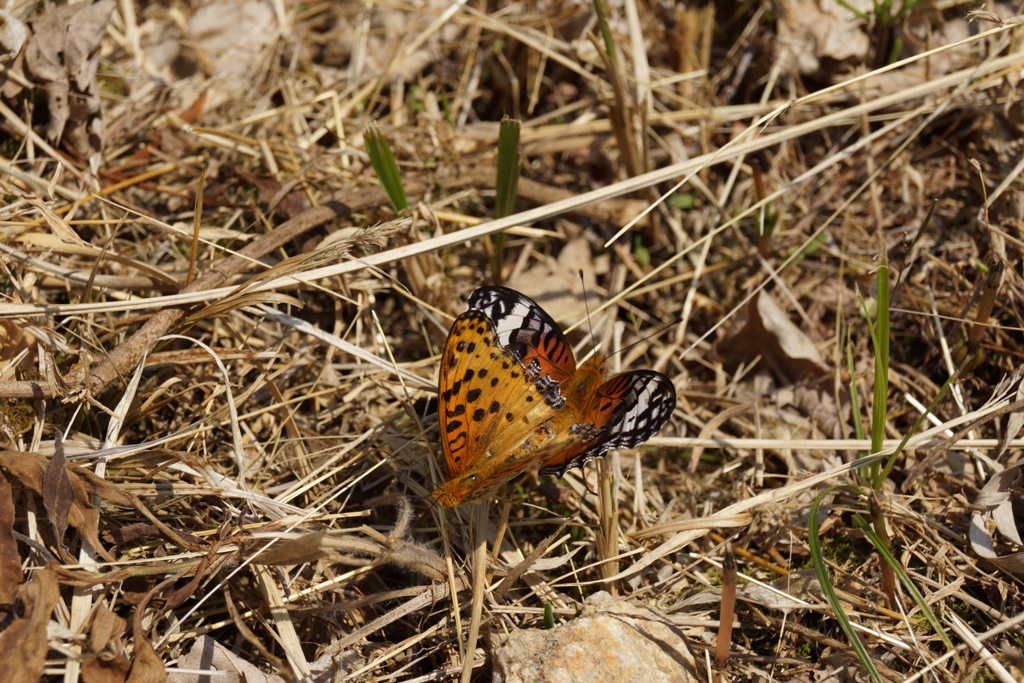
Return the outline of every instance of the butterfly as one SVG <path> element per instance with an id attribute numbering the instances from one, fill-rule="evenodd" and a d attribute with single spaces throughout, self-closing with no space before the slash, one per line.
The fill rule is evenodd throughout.
<path id="1" fill-rule="evenodd" d="M 518 473 L 533 469 L 562 476 L 567 470 L 614 449 L 636 447 L 658 432 L 672 414 L 677 399 L 673 385 L 665 375 L 648 369 L 623 373 L 604 380 L 604 358 L 596 356 L 578 367 L 572 352 L 556 322 L 533 300 L 511 289 L 494 286 L 476 289 L 468 299 L 468 310 L 456 318 L 449 333 L 441 359 L 438 410 L 442 448 L 449 478 L 432 493 L 435 500 L 450 508 L 485 498 Z"/>

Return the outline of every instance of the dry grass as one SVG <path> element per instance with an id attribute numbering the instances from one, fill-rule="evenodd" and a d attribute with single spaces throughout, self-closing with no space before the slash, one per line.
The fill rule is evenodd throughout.
<path id="1" fill-rule="evenodd" d="M 660 609 L 685 628 L 699 662 L 711 662 L 724 548 L 731 541 L 741 576 L 731 659 L 719 677 L 809 680 L 861 671 L 809 569 L 808 516 L 812 500 L 827 484 L 843 484 L 822 507 L 820 538 L 831 579 L 885 680 L 1013 680 L 1024 643 L 1012 537 L 994 541 L 995 562 L 979 559 L 968 532 L 981 487 L 1020 458 L 1014 398 L 1023 354 L 1020 74 L 1024 60 L 1015 24 L 985 15 L 968 38 L 963 5 L 914 9 L 889 26 L 852 20 L 874 48 L 904 39 L 904 62 L 867 52 L 836 59 L 768 4 L 694 10 L 628 3 L 610 8 L 618 63 L 603 55 L 592 7 L 567 3 L 513 5 L 489 14 L 467 5 L 304 3 L 246 4 L 260 21 L 201 19 L 198 8 L 118 5 L 101 41 L 98 76 L 106 141 L 84 154 L 56 150 L 37 121 L 47 106 L 29 90 L 2 104 L 0 360 L 0 471 L 0 603 L 10 605 L 0 657 L 14 681 L 32 680 L 37 661 L 51 681 L 162 680 L 205 635 L 277 680 L 431 680 L 460 677 L 474 600 L 483 620 L 473 680 L 490 679 L 489 645 L 511 630 L 541 627 L 545 604 L 564 622 L 598 589 Z M 505 232 L 503 280 L 535 296 L 567 325 L 585 318 L 576 269 L 586 271 L 594 337 L 616 366 L 656 368 L 673 378 L 680 401 L 670 425 L 638 453 L 622 453 L 557 481 L 520 479 L 489 507 L 450 511 L 434 506 L 429 494 L 443 476 L 435 414 L 437 353 L 468 292 L 488 281 L 498 232 Z M 874 306 L 876 273 L 885 258 L 892 272 L 891 357 L 882 454 L 911 437 L 881 489 L 873 494 L 858 457 L 872 449 L 855 435 L 850 386 L 869 423 L 875 356 L 861 302 Z M 850 520 L 873 501 L 896 558 L 937 613 L 959 656 L 955 661 L 905 592 L 886 600 L 881 559 Z M 517 215 L 492 221 L 496 123 L 506 112 L 522 120 L 523 177 Z M 377 122 L 400 163 L 412 210 L 395 217 L 363 153 L 362 131 Z M 472 590 L 480 526 L 491 530 L 487 598 Z M 961 365 L 955 384 L 916 433 L 914 422 Z M 785 41 L 821 63 L 801 76 Z M 569 336 L 583 354 L 595 346 L 584 325 Z M 49 617 L 68 628 L 38 638 Z"/>

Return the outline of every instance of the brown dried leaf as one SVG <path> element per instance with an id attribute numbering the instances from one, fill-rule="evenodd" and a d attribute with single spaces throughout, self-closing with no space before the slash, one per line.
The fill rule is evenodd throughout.
<path id="1" fill-rule="evenodd" d="M 293 181 L 283 183 L 272 175 L 262 175 L 248 172 L 241 168 L 237 168 L 232 170 L 247 184 L 256 188 L 261 206 L 280 213 L 283 218 L 292 218 L 308 208 L 309 204 L 308 199 L 297 182 Z"/>
<path id="2" fill-rule="evenodd" d="M 111 658 L 97 657 L 86 658 L 83 662 L 81 671 L 83 683 L 124 683 L 127 678 L 130 666 L 128 659 L 122 655 L 117 655 Z"/>
<path id="3" fill-rule="evenodd" d="M 222 645 L 207 635 L 198 637 L 189 652 L 179 657 L 178 668 L 188 670 L 190 673 L 178 672 L 172 673 L 168 679 L 170 683 L 201 683 L 206 680 L 229 681 L 244 681 L 248 683 L 283 683 L 285 679 L 278 675 L 264 672 L 245 660 L 240 658 Z M 206 673 L 193 673 L 204 672 L 217 673 L 216 677 Z"/>
<path id="4" fill-rule="evenodd" d="M 4 62 L 4 68 L 0 70 L 0 97 L 9 98 L 16 97 L 24 90 L 33 86 L 24 73 L 24 44 L 28 36 L 28 29 L 25 23 L 12 13 L 5 10 L 0 10 L 0 62 Z"/>
<path id="5" fill-rule="evenodd" d="M 35 197 L 29 197 L 26 201 L 36 209 L 44 219 L 50 228 L 53 235 L 59 239 L 64 243 L 89 250 L 95 249 L 87 241 L 83 240 L 65 220 L 42 201 Z"/>
<path id="6" fill-rule="evenodd" d="M 975 502 L 977 506 L 985 508 L 985 512 L 973 513 L 969 530 L 969 537 L 973 548 L 976 553 L 1009 574 L 1024 578 L 1024 552 L 1006 552 L 1007 547 L 1021 547 L 1024 543 L 1014 511 L 1015 504 L 1020 505 L 1019 492 L 1023 476 L 1024 461 L 993 475 L 983 488 Z"/>
<path id="7" fill-rule="evenodd" d="M 26 606 L 26 616 L 15 620 L 0 634 L 0 681 L 7 683 L 36 683 L 42 677 L 48 645 L 46 631 L 52 611 L 59 598 L 58 584 L 54 575 L 48 568 L 37 570 L 30 582 L 22 587 L 20 595 Z"/>
<path id="8" fill-rule="evenodd" d="M 584 291 L 590 307 L 595 308 L 601 303 L 596 292 L 597 286 L 594 274 L 594 264 L 588 242 L 585 238 L 581 237 L 568 241 L 556 259 L 548 259 L 534 266 L 508 281 L 507 285 L 533 299 L 558 322 L 568 316 L 584 314 Z M 585 275 L 582 282 L 579 275 L 581 269 Z"/>
<path id="9" fill-rule="evenodd" d="M 788 382 L 796 382 L 803 379 L 822 375 L 826 369 L 816 346 L 788 317 L 771 296 L 764 292 L 759 292 L 741 311 L 731 336 L 720 341 L 717 348 L 721 357 L 751 362 L 758 358 L 768 369 Z"/>
<path id="10" fill-rule="evenodd" d="M 831 378 L 826 377 L 806 386 L 802 385 L 795 388 L 793 393 L 796 404 L 803 413 L 810 416 L 819 430 L 830 438 L 837 439 L 841 438 L 852 431 L 847 423 L 851 412 L 851 406 L 844 393 L 842 397 L 842 403 L 837 404 L 835 392 Z"/>
<path id="11" fill-rule="evenodd" d="M 1014 440 L 1024 427 L 1024 410 L 1015 410 L 1008 415 L 1006 427 L 999 447 L 993 457 L 997 460 L 1005 453 L 1010 442 Z M 1018 384 L 1015 400 L 1017 402 L 1024 401 L 1024 381 Z M 1015 374 L 1013 379 L 1019 379 L 1019 375 Z"/>
<path id="12" fill-rule="evenodd" d="M 65 497 L 69 503 L 64 523 L 73 527 L 106 559 L 113 560 L 103 547 L 98 537 L 99 512 L 88 500 L 93 493 L 103 499 L 133 508 L 132 498 L 116 487 L 93 474 L 73 465 L 65 465 L 62 469 L 72 485 L 70 491 Z M 44 479 L 50 467 L 57 468 L 44 456 L 37 453 L 21 453 L 10 451 L 0 451 L 0 468 L 7 472 L 23 487 L 44 498 L 44 505 L 49 512 L 51 508 L 45 501 L 46 497 Z M 47 476 L 61 478 L 58 471 Z"/>
<path id="13" fill-rule="evenodd" d="M 101 0 L 95 4 L 81 3 L 57 8 L 29 22 L 32 33 L 25 47 L 25 68 L 47 93 L 49 116 L 46 132 L 47 138 L 54 142 L 63 139 L 67 146 L 78 155 L 84 157 L 98 150 L 102 144 L 103 130 L 99 92 L 95 79 L 100 57 L 99 48 L 115 6 L 114 0 Z"/>
<path id="14" fill-rule="evenodd" d="M 163 593 L 164 603 L 164 609 L 172 609 L 180 605 L 192 595 L 206 579 L 211 564 L 216 552 L 216 546 L 212 546 L 208 554 L 200 560 L 199 564 L 195 568 L 190 580 L 185 584 L 174 590 Z"/>
<path id="15" fill-rule="evenodd" d="M 187 36 L 205 72 L 216 79 L 217 88 L 209 88 L 205 80 L 202 87 L 208 90 L 207 110 L 242 97 L 251 84 L 255 71 L 261 68 L 261 52 L 274 38 L 278 30 L 277 21 L 272 4 L 263 0 L 217 0 L 200 4 L 187 23 Z"/>
<path id="16" fill-rule="evenodd" d="M 62 435 L 58 435 L 55 445 L 55 454 L 48 462 L 44 475 L 42 485 L 42 493 L 44 505 L 50 522 L 54 530 L 58 544 L 64 546 L 63 540 L 68 524 L 68 515 L 73 503 L 73 497 L 74 491 L 67 470 L 67 462 L 64 452 Z"/>
<path id="17" fill-rule="evenodd" d="M 28 35 L 28 30 L 25 24 L 10 12 L 6 10 L 0 10 L 0 55 L 5 62 L 20 52 Z"/>
<path id="18" fill-rule="evenodd" d="M 739 600 L 756 604 L 767 608 L 790 612 L 806 608 L 808 603 L 820 602 L 822 595 L 820 584 L 813 569 L 799 571 L 783 576 L 768 584 L 749 583 L 738 587 L 736 595 Z M 683 608 L 692 610 L 713 608 L 721 603 L 721 588 L 712 588 L 691 595 L 673 605 L 672 612 Z"/>
<path id="19" fill-rule="evenodd" d="M 11 99 L 15 98 L 24 90 L 32 86 L 24 74 L 24 50 L 17 55 L 13 63 L 9 67 L 0 71 L 0 97 Z"/>
<path id="20" fill-rule="evenodd" d="M 820 72 L 822 58 L 839 62 L 847 60 L 863 61 L 868 52 L 870 44 L 863 21 L 851 11 L 837 3 L 827 3 L 814 0 L 787 0 L 779 5 L 778 39 L 776 47 L 783 65 L 805 75 Z M 872 10 L 870 3 L 863 0 L 851 0 L 852 5 L 867 12 Z"/>
<path id="21" fill-rule="evenodd" d="M 492 593 L 498 600 L 509 590 L 530 570 L 539 571 L 548 571 L 561 566 L 572 559 L 582 547 L 581 546 L 564 554 L 554 558 L 541 559 L 553 542 L 560 537 L 567 523 L 563 523 L 554 533 L 550 534 L 525 558 L 508 572 Z"/>
<path id="22" fill-rule="evenodd" d="M 91 622 L 88 635 L 88 647 L 91 652 L 98 653 L 104 650 L 112 640 L 119 637 L 123 634 L 127 624 L 125 620 L 112 611 L 101 606 L 94 612 Z"/>
<path id="23" fill-rule="evenodd" d="M 133 630 L 133 638 L 134 652 L 128 677 L 126 683 L 164 683 L 167 678 L 166 670 L 162 661 L 145 635 L 145 631 L 136 622 L 136 626 Z"/>
<path id="24" fill-rule="evenodd" d="M 6 477 L 0 474 L 0 605 L 4 606 L 12 604 L 16 593 L 22 581 L 21 560 L 18 552 L 13 530 L 15 515 L 12 487 Z"/>

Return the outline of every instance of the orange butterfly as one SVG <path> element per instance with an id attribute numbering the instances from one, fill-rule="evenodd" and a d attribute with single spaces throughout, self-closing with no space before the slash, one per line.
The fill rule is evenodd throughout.
<path id="1" fill-rule="evenodd" d="M 636 447 L 658 432 L 673 412 L 676 400 L 674 386 L 664 374 L 647 370 L 622 373 L 604 381 L 604 358 L 596 357 L 577 368 L 574 356 L 558 326 L 533 300 L 505 287 L 482 287 L 469 296 L 468 310 L 458 317 L 450 330 L 441 360 L 439 388 L 440 434 L 449 480 L 434 491 L 433 498 L 450 508 L 488 496 L 511 478 L 531 468 L 561 476 L 569 467 L 578 467 L 612 449 Z"/>

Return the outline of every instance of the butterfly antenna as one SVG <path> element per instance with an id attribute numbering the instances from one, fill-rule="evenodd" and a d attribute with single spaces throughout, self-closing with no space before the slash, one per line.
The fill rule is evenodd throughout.
<path id="1" fill-rule="evenodd" d="M 674 321 L 676 322 L 669 323 L 661 327 L 652 333 L 618 350 L 616 353 L 623 353 L 635 346 L 660 335 L 664 331 L 679 324 L 682 321 Z"/>
<path id="2" fill-rule="evenodd" d="M 654 332 L 620 349 L 611 355 L 621 354 L 633 347 L 655 337 L 659 336 L 664 331 L 682 322 L 678 320 L 667 324 L 661 327 Z M 596 335 L 594 334 L 587 296 L 583 270 L 579 269 L 578 271 L 581 282 L 583 286 L 584 294 L 583 300 L 587 316 L 588 328 L 590 329 L 590 333 L 595 351 L 597 347 Z"/>
<path id="3" fill-rule="evenodd" d="M 585 308 L 587 321 L 593 346 L 595 352 L 598 346 L 592 325 L 591 315 L 589 310 L 589 306 L 586 287 L 583 270 L 579 268 L 578 272 L 583 291 L 583 300 Z"/>

